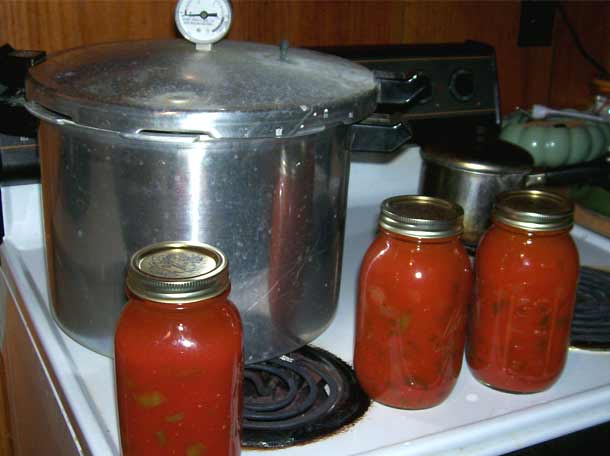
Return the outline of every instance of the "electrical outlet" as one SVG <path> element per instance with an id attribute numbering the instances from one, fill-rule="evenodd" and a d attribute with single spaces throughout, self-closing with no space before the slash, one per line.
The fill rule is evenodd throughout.
<path id="1" fill-rule="evenodd" d="M 521 5 L 520 26 L 519 30 L 518 43 L 519 47 L 542 46 L 550 46 L 552 42 L 553 29 L 555 13 L 558 3 L 557 1 L 534 0 L 522 0 Z"/>

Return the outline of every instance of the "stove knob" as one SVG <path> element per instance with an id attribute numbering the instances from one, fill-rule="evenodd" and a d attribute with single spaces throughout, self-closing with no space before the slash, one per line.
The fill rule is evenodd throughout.
<path id="1" fill-rule="evenodd" d="M 451 77 L 449 85 L 449 89 L 452 95 L 459 101 L 468 101 L 474 97 L 474 76 L 472 72 L 464 69 L 461 69 L 454 72 Z"/>

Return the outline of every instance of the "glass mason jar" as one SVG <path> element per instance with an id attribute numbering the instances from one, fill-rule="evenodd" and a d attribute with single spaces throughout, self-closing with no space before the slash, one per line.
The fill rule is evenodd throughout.
<path id="1" fill-rule="evenodd" d="M 366 253 L 361 266 L 359 282 L 354 362 L 357 377 L 363 388 L 372 399 L 389 406 L 408 409 L 428 408 L 440 403 L 448 396 L 454 385 L 461 369 L 464 347 L 468 305 L 470 300 L 473 278 L 469 258 L 461 243 L 463 211 L 458 205 L 436 198 L 424 196 L 396 196 L 382 202 L 378 234 Z"/>
<path id="2" fill-rule="evenodd" d="M 569 341 L 579 270 L 578 252 L 569 232 L 573 223 L 573 203 L 563 196 L 541 190 L 519 190 L 500 194 L 496 199 L 492 217 L 492 225 L 480 240 L 476 256 L 476 273 L 475 300 L 470 323 L 467 348 L 467 362 L 474 376 L 484 384 L 503 391 L 519 393 L 532 393 L 546 389 L 556 381 L 564 367 Z"/>
<path id="3" fill-rule="evenodd" d="M 184 455 L 240 455 L 240 430 L 243 368 L 242 327 L 238 311 L 228 298 L 230 287 L 227 260 L 219 250 L 207 245 L 189 242 L 165 242 L 146 247 L 132 255 L 127 274 L 128 302 L 119 320 L 115 337 L 115 360 L 117 396 L 122 450 L 125 455 L 179 454 Z"/>

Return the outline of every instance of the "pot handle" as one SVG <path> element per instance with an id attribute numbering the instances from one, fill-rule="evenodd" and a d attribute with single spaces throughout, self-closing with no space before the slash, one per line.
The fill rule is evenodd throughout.
<path id="1" fill-rule="evenodd" d="M 392 153 L 412 138 L 412 131 L 408 125 L 400 121 L 393 121 L 374 114 L 374 115 L 359 123 L 351 125 L 351 152 L 365 152 Z"/>
<path id="2" fill-rule="evenodd" d="M 152 131 L 139 131 L 134 133 L 126 132 L 112 132 L 117 134 L 122 138 L 134 140 L 143 140 L 161 142 L 169 142 L 174 143 L 178 142 L 185 143 L 193 143 L 206 140 L 213 137 L 205 133 L 188 133 L 174 132 Z M 26 109 L 34 116 L 48 123 L 60 126 L 74 126 L 90 130 L 101 131 L 108 131 L 99 128 L 86 126 L 73 121 L 70 118 L 49 110 L 34 102 L 30 101 L 25 103 Z"/>
<path id="3" fill-rule="evenodd" d="M 38 118 L 49 123 L 62 126 L 69 125 L 78 125 L 69 118 L 49 110 L 43 107 L 37 103 L 32 101 L 27 101 L 24 105 L 28 112 Z"/>
<path id="4" fill-rule="evenodd" d="M 182 143 L 194 143 L 211 139 L 214 137 L 204 133 L 199 134 L 193 133 L 167 132 L 157 131 L 140 131 L 135 133 L 129 133 L 123 132 L 118 134 L 123 138 L 134 140 L 142 140 L 159 142 Z"/>
<path id="5" fill-rule="evenodd" d="M 610 189 L 610 156 L 582 164 L 580 164 L 564 167 L 545 172 L 528 174 L 525 181 L 525 186 L 528 187 L 535 185 L 557 185 L 584 184 L 597 185 L 605 188 Z"/>
<path id="6" fill-rule="evenodd" d="M 377 100 L 378 104 L 387 105 L 393 105 L 406 106 L 412 104 L 428 88 L 429 82 L 423 75 L 416 73 L 405 79 L 398 79 L 395 77 L 384 77 L 384 72 L 376 71 L 374 73 L 379 84 L 379 88 Z"/>

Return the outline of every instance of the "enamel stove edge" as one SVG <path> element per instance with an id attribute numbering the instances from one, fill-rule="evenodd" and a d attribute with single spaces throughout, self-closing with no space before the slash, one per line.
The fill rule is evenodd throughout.
<path id="1" fill-rule="evenodd" d="M 456 388 L 444 403 L 434 408 L 420 411 L 401 411 L 374 403 L 359 421 L 336 434 L 308 444 L 273 451 L 279 455 L 347 455 L 362 454 L 395 455 L 453 453 L 498 454 L 536 443 L 610 419 L 610 353 L 570 350 L 565 371 L 557 384 L 545 392 L 531 395 L 513 395 L 495 391 L 478 384 L 464 363 Z M 39 421 L 39 429 L 29 428 L 29 435 L 48 434 L 55 430 L 64 437 L 49 439 L 64 444 L 72 440 L 71 453 L 62 446 L 62 454 L 87 454 L 102 455 L 119 454 L 112 360 L 88 350 L 64 335 L 52 319 L 48 306 L 40 218 L 40 186 L 9 187 L 3 193 L 7 236 L 1 248 L 3 274 L 9 285 L 9 307 L 7 311 L 10 323 L 3 341 L 3 351 L 11 374 L 22 362 L 32 377 L 22 385 L 9 385 L 9 394 L 14 390 L 27 397 L 23 390 L 29 384 L 44 385 L 46 390 L 37 392 L 44 401 L 37 404 L 45 413 L 46 420 Z M 354 162 L 351 168 L 340 299 L 337 313 L 330 327 L 311 344 L 328 350 L 348 363 L 352 361 L 355 295 L 357 274 L 362 256 L 373 237 L 380 203 L 387 196 L 416 192 L 421 162 L 416 148 L 408 148 L 390 162 Z M 610 269 L 610 240 L 576 226 L 573 232 L 579 247 L 582 264 Z M 24 452 L 49 449 L 50 442 L 38 442 L 16 434 L 16 447 Z M 15 410 L 12 418 L 26 417 L 27 411 Z M 245 450 L 243 454 L 268 454 L 268 450 L 261 451 Z M 28 340 L 31 346 L 17 346 L 17 340 Z"/>

